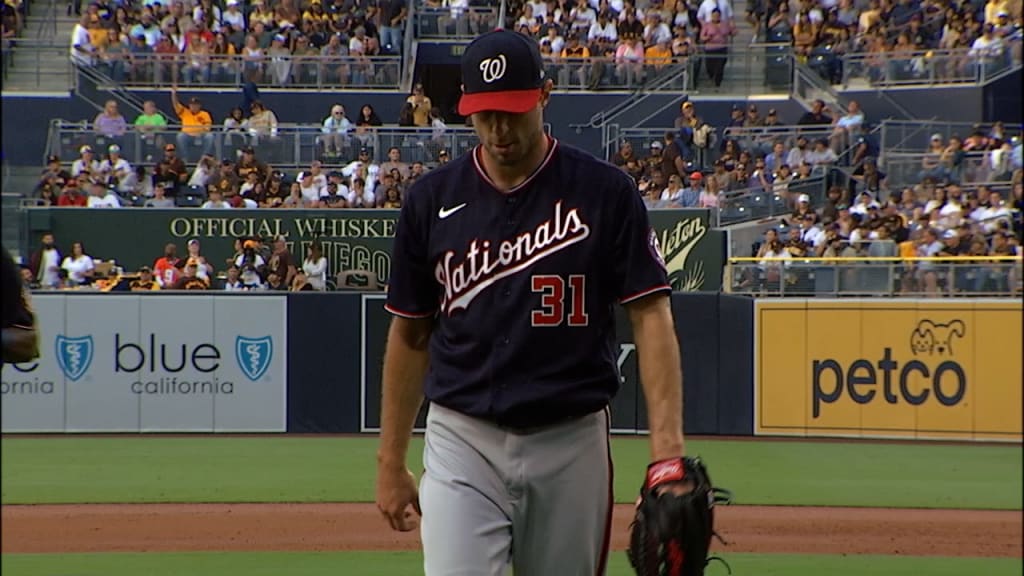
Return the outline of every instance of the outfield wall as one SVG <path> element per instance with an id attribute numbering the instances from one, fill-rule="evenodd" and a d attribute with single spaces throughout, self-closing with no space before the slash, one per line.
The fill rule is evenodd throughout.
<path id="1" fill-rule="evenodd" d="M 43 356 L 37 363 L 4 366 L 2 381 L 2 432 L 227 432 L 374 433 L 379 427 L 381 366 L 389 318 L 381 294 L 331 292 L 283 294 L 60 293 L 35 295 L 33 301 L 41 327 Z M 722 293 L 674 293 L 672 301 L 684 371 L 684 423 L 688 434 L 1022 441 L 1022 308 L 1019 300 L 751 299 Z M 638 378 L 635 346 L 625 314 L 619 310 L 617 344 L 622 386 L 612 405 L 613 431 L 628 434 L 646 430 L 646 406 Z"/>
<path id="2" fill-rule="evenodd" d="M 382 295 L 332 292 L 271 295 L 235 294 L 37 293 L 33 298 L 42 336 L 42 359 L 30 364 L 4 366 L 2 378 L 2 432 L 251 432 L 352 433 L 376 431 L 378 425 L 381 367 L 388 321 Z M 742 435 L 752 433 L 751 358 L 751 300 L 714 293 L 681 293 L 673 296 L 686 380 L 686 426 L 689 433 Z M 618 433 L 634 433 L 646 427 L 646 412 L 638 384 L 635 348 L 624 315 L 619 318 L 618 349 L 623 386 L 613 405 L 613 426 Z M 728 335 L 717 327 L 730 326 Z"/>

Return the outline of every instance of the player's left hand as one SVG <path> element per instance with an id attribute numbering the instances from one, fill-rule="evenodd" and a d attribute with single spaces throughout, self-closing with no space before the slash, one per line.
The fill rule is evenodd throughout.
<path id="1" fill-rule="evenodd" d="M 376 487 L 376 499 L 377 507 L 387 520 L 393 529 L 399 531 L 411 531 L 416 529 L 418 525 L 417 516 L 422 516 L 418 500 L 418 492 L 414 475 L 405 467 L 395 468 L 379 464 Z"/>
<path id="2" fill-rule="evenodd" d="M 631 536 L 628 557 L 638 576 L 659 576 L 663 574 L 686 576 L 701 576 L 708 561 L 708 553 L 712 537 L 717 535 L 714 529 L 714 504 L 729 504 L 732 497 L 728 491 L 713 487 L 703 463 L 698 458 L 676 458 L 657 461 L 649 465 L 638 503 L 635 518 L 631 528 Z"/>

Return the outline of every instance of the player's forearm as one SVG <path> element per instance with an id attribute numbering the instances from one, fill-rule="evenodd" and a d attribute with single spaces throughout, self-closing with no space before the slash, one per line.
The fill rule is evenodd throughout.
<path id="1" fill-rule="evenodd" d="M 649 304 L 650 308 L 644 312 L 632 314 L 634 336 L 637 348 L 640 377 L 647 405 L 652 461 L 682 456 L 685 450 L 683 435 L 682 378 L 680 355 L 668 298 Z"/>
<path id="2" fill-rule="evenodd" d="M 424 321 L 395 318 L 390 328 L 384 362 L 380 445 L 378 455 L 378 463 L 383 466 L 404 467 L 410 439 L 416 416 L 423 401 L 422 384 L 427 371 L 428 361 L 427 344 L 430 330 L 423 325 Z"/>

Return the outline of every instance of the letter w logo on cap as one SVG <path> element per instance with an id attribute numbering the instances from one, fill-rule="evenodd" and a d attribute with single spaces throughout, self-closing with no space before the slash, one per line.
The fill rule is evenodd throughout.
<path id="1" fill-rule="evenodd" d="M 482 78 L 485 83 L 492 83 L 500 79 L 505 75 L 507 64 L 506 58 L 504 54 L 500 54 L 495 58 L 486 58 L 481 61 L 479 67 L 482 74 Z"/>

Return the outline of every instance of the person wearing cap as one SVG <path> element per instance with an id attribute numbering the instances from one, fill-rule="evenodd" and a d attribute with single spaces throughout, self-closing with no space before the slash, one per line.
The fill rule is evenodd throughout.
<path id="1" fill-rule="evenodd" d="M 71 177 L 77 177 L 83 174 L 90 176 L 98 174 L 99 170 L 100 164 L 94 153 L 92 146 L 88 145 L 84 145 L 79 148 L 80 158 L 76 159 L 72 164 L 71 169 Z"/>
<path id="2" fill-rule="evenodd" d="M 90 185 L 89 194 L 87 201 L 87 207 L 92 208 L 118 208 L 122 207 L 120 199 L 113 191 L 103 184 L 99 182 L 94 182 Z"/>
<path id="3" fill-rule="evenodd" d="M 176 85 L 171 87 L 171 100 L 173 107 L 181 122 L 181 129 L 176 138 L 177 145 L 182 158 L 187 161 L 189 148 L 196 145 L 201 146 L 201 154 L 209 154 L 213 151 L 214 141 L 214 136 L 211 130 L 213 123 L 210 113 L 203 109 L 201 102 L 197 97 L 190 98 L 187 107 L 183 105 L 178 98 Z"/>
<path id="4" fill-rule="evenodd" d="M 88 199 L 77 179 L 72 178 L 65 183 L 57 200 L 57 206 L 62 207 L 86 207 Z M 84 183 L 88 184 L 88 179 L 86 178 Z"/>
<path id="5" fill-rule="evenodd" d="M 143 266 L 138 270 L 139 278 L 132 280 L 129 284 L 129 290 L 134 292 L 137 291 L 152 291 L 159 290 L 160 288 L 153 275 L 151 268 L 147 266 Z"/>
<path id="6" fill-rule="evenodd" d="M 48 155 L 46 166 L 41 173 L 34 190 L 35 195 L 39 196 L 41 192 L 44 188 L 50 188 L 54 193 L 54 198 L 58 195 L 64 183 L 73 178 L 70 172 L 62 168 L 60 157 L 56 155 Z"/>
<path id="7" fill-rule="evenodd" d="M 661 141 L 655 140 L 649 144 L 649 153 L 643 160 L 643 169 L 645 174 L 648 174 L 655 169 L 661 169 L 662 163 L 662 157 L 664 145 Z"/>
<path id="8" fill-rule="evenodd" d="M 135 171 L 128 161 L 121 155 L 121 149 L 119 145 L 115 144 L 111 144 L 108 148 L 108 158 L 101 163 L 99 169 L 99 173 L 103 178 L 107 178 L 114 185 L 118 192 L 127 194 L 134 192 L 138 179 Z"/>
<path id="9" fill-rule="evenodd" d="M 192 238 L 186 244 L 187 250 L 187 254 L 185 258 L 186 265 L 192 265 L 196 266 L 196 275 L 208 283 L 214 275 L 214 266 L 201 254 L 201 244 L 200 240 L 196 238 Z"/>
<path id="10" fill-rule="evenodd" d="M 360 147 L 357 159 L 351 162 L 342 168 L 341 172 L 344 177 L 349 179 L 360 178 L 364 180 L 367 191 L 372 194 L 379 178 L 380 170 L 380 166 L 372 159 L 370 150 L 366 147 Z"/>
<path id="11" fill-rule="evenodd" d="M 415 530 L 420 510 L 425 574 L 501 574 L 510 558 L 515 574 L 603 574 L 606 567 L 611 481 L 607 435 L 607 405 L 619 383 L 614 354 L 613 305 L 622 304 L 633 324 L 649 414 L 651 450 L 655 467 L 677 462 L 685 453 L 682 426 L 682 377 L 669 299 L 671 288 L 644 203 L 633 180 L 616 167 L 544 134 L 544 112 L 553 89 L 536 40 L 501 29 L 478 36 L 462 54 L 462 90 L 457 113 L 470 119 L 479 145 L 420 178 L 407 195 L 396 227 L 386 307 L 393 316 L 385 351 L 381 427 L 376 494 L 377 507 L 394 530 Z M 406 465 L 409 438 L 423 399 L 430 401 L 426 424 L 425 472 L 419 487 Z M 531 507 L 515 508 L 503 480 L 511 469 L 515 486 L 529 487 Z M 517 448 L 509 452 L 504 440 L 513 438 Z"/>
<path id="12" fill-rule="evenodd" d="M 94 59 L 98 50 L 93 44 L 89 30 L 91 23 L 91 19 L 89 14 L 83 14 L 72 30 L 70 48 L 70 58 L 73 63 L 79 66 L 86 67 L 92 67 L 95 63 Z"/>
<path id="13" fill-rule="evenodd" d="M 227 0 L 225 3 L 225 9 L 222 13 L 221 18 L 221 25 L 226 26 L 230 25 L 233 29 L 244 31 L 246 27 L 245 15 L 239 7 L 239 0 Z"/>

